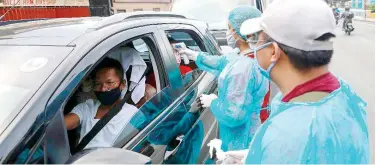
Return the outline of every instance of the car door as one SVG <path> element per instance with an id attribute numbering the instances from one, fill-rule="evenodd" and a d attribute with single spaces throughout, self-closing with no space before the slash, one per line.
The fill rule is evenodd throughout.
<path id="1" fill-rule="evenodd" d="M 179 42 L 184 42 L 187 47 L 194 50 L 206 52 L 210 54 L 215 54 L 217 49 L 213 45 L 210 39 L 193 26 L 189 25 L 184 25 L 170 24 L 160 26 L 161 36 L 164 39 L 170 59 L 175 62 L 174 65 L 185 66 L 190 66 L 192 70 L 190 73 L 181 76 L 184 88 L 184 92 L 181 97 L 186 108 L 190 111 L 199 111 L 197 118 L 190 118 L 196 121 L 191 125 L 190 129 L 180 143 L 182 143 L 174 149 L 176 150 L 170 158 L 166 160 L 166 163 L 204 163 L 208 153 L 207 143 L 211 140 L 217 137 L 217 124 L 215 119 L 209 109 L 197 109 L 198 107 L 191 104 L 202 94 L 216 93 L 216 79 L 212 74 L 204 72 L 197 68 L 193 60 L 188 64 L 177 64 L 175 55 L 169 41 L 172 39 Z M 186 159 L 186 162 L 180 162 L 176 160 Z M 189 154 L 185 153 L 187 152 L 192 152 Z"/>
<path id="2" fill-rule="evenodd" d="M 210 83 L 214 82 L 214 77 L 206 76 L 206 80 L 203 84 L 201 80 L 205 80 L 205 75 L 199 70 L 195 70 L 182 77 L 180 69 L 176 62 L 176 58 L 171 55 L 171 48 L 169 44 L 166 44 L 166 38 L 163 26 L 159 26 L 158 40 L 159 50 L 163 59 L 168 83 L 165 88 L 143 105 L 138 112 L 132 119 L 130 123 L 125 128 L 115 143 L 115 147 L 120 147 L 134 151 L 145 155 L 151 158 L 153 164 L 166 163 L 187 163 L 191 162 L 195 163 L 199 156 L 201 148 L 204 144 L 201 142 L 208 139 L 206 133 L 204 137 L 204 132 L 209 132 L 214 129 L 215 121 L 213 117 L 209 118 L 204 115 L 200 116 L 201 113 L 197 107 L 192 109 L 191 105 L 199 94 L 209 90 L 208 87 Z M 185 146 L 191 146 L 193 140 L 195 148 L 189 147 L 190 151 L 187 151 Z M 204 44 L 200 41 L 200 47 L 206 49 Z"/>

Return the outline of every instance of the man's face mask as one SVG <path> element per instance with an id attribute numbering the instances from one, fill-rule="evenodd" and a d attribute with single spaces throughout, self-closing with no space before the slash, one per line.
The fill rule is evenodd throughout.
<path id="1" fill-rule="evenodd" d="M 95 89 L 94 94 L 95 92 L 96 97 L 101 103 L 103 105 L 107 105 L 105 106 L 112 105 L 121 97 L 122 93 L 122 81 L 116 82 L 107 82 L 102 80 L 102 82 L 96 81 L 95 84 Z"/>
<path id="2" fill-rule="evenodd" d="M 120 98 L 121 94 L 120 86 L 118 87 L 108 91 L 95 91 L 95 94 L 97 98 L 101 103 L 102 104 L 108 106 L 106 105 L 111 105 L 113 104 Z"/>

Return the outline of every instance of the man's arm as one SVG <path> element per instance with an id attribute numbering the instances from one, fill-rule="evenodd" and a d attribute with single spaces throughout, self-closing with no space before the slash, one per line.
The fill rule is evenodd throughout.
<path id="1" fill-rule="evenodd" d="M 67 130 L 72 130 L 78 127 L 80 123 L 80 119 L 78 115 L 74 113 L 69 113 L 68 115 L 64 116 L 64 119 L 66 124 Z"/>
<path id="2" fill-rule="evenodd" d="M 68 115 L 64 116 L 64 119 L 66 124 L 67 130 L 71 130 L 77 128 L 80 124 L 80 120 L 84 119 L 83 117 L 87 115 L 86 113 L 85 115 L 85 110 L 87 106 L 87 102 L 85 102 L 80 104 L 79 104 L 73 108 L 73 109 Z"/>

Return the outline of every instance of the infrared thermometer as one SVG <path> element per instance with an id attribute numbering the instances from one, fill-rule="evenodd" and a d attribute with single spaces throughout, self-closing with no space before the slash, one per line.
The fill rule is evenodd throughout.
<path id="1" fill-rule="evenodd" d="M 183 49 L 187 49 L 187 48 L 184 42 L 182 42 L 178 43 L 172 44 L 174 50 L 175 49 L 177 51 L 179 51 Z M 182 59 L 183 57 L 184 64 L 188 65 L 190 61 L 189 60 L 189 59 L 187 55 L 181 55 Z"/>
<path id="2" fill-rule="evenodd" d="M 187 48 L 184 42 L 182 42 L 178 43 L 172 44 L 173 48 L 178 51 L 183 50 L 181 49 L 186 49 Z"/>

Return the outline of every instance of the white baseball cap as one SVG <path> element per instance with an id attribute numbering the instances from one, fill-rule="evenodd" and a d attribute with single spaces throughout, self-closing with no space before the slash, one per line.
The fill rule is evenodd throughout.
<path id="1" fill-rule="evenodd" d="M 327 33 L 335 35 L 335 27 L 336 29 L 335 19 L 331 8 L 322 0 L 275 0 L 270 4 L 261 17 L 248 20 L 243 23 L 240 30 L 242 35 L 248 35 L 263 31 L 274 40 L 280 43 L 290 47 L 305 51 L 326 50 L 333 50 L 333 41 L 319 41 L 315 39 Z"/>

